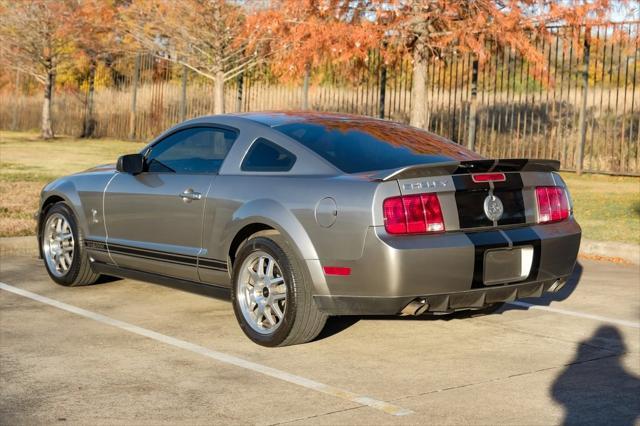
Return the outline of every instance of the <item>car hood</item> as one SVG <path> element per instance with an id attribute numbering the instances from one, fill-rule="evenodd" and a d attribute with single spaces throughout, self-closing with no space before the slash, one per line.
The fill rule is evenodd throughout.
<path id="1" fill-rule="evenodd" d="M 78 174 L 87 174 L 94 173 L 107 172 L 111 172 L 116 170 L 116 164 L 114 163 L 112 164 L 105 164 L 97 166 L 95 166 L 84 171 L 77 173 Z"/>

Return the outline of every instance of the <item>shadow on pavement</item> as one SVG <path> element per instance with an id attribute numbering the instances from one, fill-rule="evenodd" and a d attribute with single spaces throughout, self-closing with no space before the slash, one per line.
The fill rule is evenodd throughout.
<path id="1" fill-rule="evenodd" d="M 556 402 L 563 406 L 565 413 L 563 424 L 567 425 L 598 424 L 625 425 L 634 425 L 640 416 L 640 379 L 626 371 L 621 362 L 621 357 L 626 351 L 626 346 L 618 328 L 611 326 L 601 326 L 589 339 L 580 343 L 575 357 L 567 367 L 559 374 L 550 390 L 551 395 Z M 613 355 L 592 362 L 594 347 L 604 348 L 613 351 Z"/>
<path id="2" fill-rule="evenodd" d="M 541 297 L 528 299 L 523 299 L 523 301 L 529 301 L 534 304 L 538 305 L 547 306 L 553 302 L 557 302 L 565 300 L 574 292 L 583 274 L 583 267 L 580 262 L 577 262 L 575 266 L 572 274 L 565 285 L 557 293 L 544 293 Z M 507 305 L 503 310 L 520 309 L 527 309 L 522 307 L 511 305 Z"/>

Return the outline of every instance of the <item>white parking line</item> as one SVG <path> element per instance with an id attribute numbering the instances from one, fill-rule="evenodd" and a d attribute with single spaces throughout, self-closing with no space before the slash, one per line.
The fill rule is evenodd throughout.
<path id="1" fill-rule="evenodd" d="M 640 328 L 640 323 L 636 322 L 618 319 L 597 315 L 573 311 L 555 308 L 518 301 L 506 302 L 512 305 L 531 309 L 535 309 L 566 315 L 590 319 L 606 323 L 614 324 L 636 328 Z"/>
<path id="2" fill-rule="evenodd" d="M 49 305 L 68 312 L 106 324 L 167 344 L 211 358 L 217 361 L 232 365 L 313 390 L 349 401 L 374 408 L 395 416 L 412 415 L 413 411 L 392 404 L 321 383 L 313 380 L 260 364 L 245 360 L 241 358 L 221 352 L 213 350 L 182 340 L 168 336 L 134 325 L 68 304 L 22 289 L 0 282 L 0 289 Z"/>

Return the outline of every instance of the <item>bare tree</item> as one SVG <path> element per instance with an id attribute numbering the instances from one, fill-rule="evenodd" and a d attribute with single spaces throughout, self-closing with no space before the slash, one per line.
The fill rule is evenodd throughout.
<path id="1" fill-rule="evenodd" d="M 68 42 L 64 36 L 63 27 L 69 16 L 70 9 L 69 4 L 66 0 L 24 0 L 16 2 L 9 0 L 0 0 L 0 60 L 4 65 L 33 76 L 43 87 L 44 95 L 42 110 L 41 136 L 45 139 L 50 139 L 54 137 L 51 109 L 51 104 L 55 83 L 56 67 L 68 47 Z"/>
<path id="2" fill-rule="evenodd" d="M 224 82 L 234 77 L 246 66 L 254 61 L 253 57 L 245 58 L 243 46 L 236 46 L 232 43 L 242 26 L 243 14 L 242 8 L 224 0 L 184 0 L 177 2 L 166 0 L 148 0 L 127 4 L 120 9 L 125 31 L 140 46 L 156 55 L 183 65 L 195 72 L 214 81 L 214 113 L 219 114 L 224 113 Z"/>

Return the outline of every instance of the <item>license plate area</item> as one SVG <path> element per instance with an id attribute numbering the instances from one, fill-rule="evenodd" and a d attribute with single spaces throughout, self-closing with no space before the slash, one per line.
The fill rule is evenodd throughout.
<path id="1" fill-rule="evenodd" d="M 521 281 L 527 278 L 530 273 L 533 260 L 534 250 L 533 246 L 520 246 L 509 249 L 495 249 L 486 251 L 484 255 L 483 282 L 486 285 L 494 285 Z"/>

